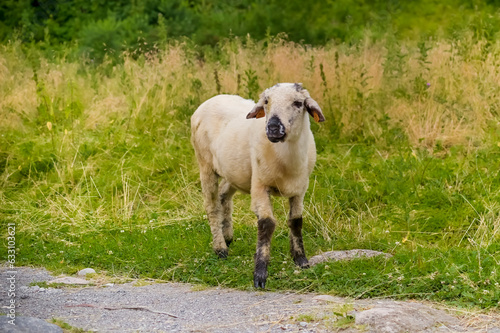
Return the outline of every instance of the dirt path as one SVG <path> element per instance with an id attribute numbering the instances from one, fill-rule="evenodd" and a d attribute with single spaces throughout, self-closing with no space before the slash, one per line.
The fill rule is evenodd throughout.
<path id="1" fill-rule="evenodd" d="M 213 288 L 201 290 L 188 284 L 160 283 L 138 286 L 131 283 L 109 285 L 48 288 L 29 285 L 34 282 L 50 281 L 55 279 L 44 269 L 17 268 L 16 281 L 16 315 L 47 319 L 56 318 L 75 327 L 98 332 L 330 332 L 340 331 L 345 332 L 481 332 L 500 333 L 500 318 L 496 315 L 478 315 L 466 313 L 460 317 L 457 312 L 446 312 L 428 304 L 413 302 L 398 302 L 390 300 L 352 300 L 324 295 L 264 292 L 247 292 L 228 289 Z M 0 302 L 4 308 L 8 301 L 6 280 L 8 276 L 6 268 L 0 268 L 0 279 L 1 283 Z M 5 308 L 0 312 L 7 313 Z"/>

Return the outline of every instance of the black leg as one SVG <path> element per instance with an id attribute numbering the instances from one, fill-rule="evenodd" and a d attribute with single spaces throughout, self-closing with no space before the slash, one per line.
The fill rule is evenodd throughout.
<path id="1" fill-rule="evenodd" d="M 257 249 L 255 257 L 254 284 L 255 288 L 265 288 L 265 286 L 268 274 L 267 269 L 270 259 L 270 245 L 272 236 L 275 229 L 275 222 L 270 218 L 258 219 L 258 236 Z"/>
<path id="2" fill-rule="evenodd" d="M 309 264 L 305 254 L 302 235 L 302 227 L 303 221 L 301 216 L 297 218 L 289 219 L 288 223 L 290 230 L 290 249 L 291 255 L 296 265 L 300 267 L 305 268 L 309 267 Z"/>

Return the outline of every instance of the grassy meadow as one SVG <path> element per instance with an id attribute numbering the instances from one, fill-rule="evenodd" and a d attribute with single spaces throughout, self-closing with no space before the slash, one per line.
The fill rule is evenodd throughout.
<path id="1" fill-rule="evenodd" d="M 492 308 L 500 306 L 500 44 L 476 39 L 403 42 L 389 38 L 376 42 L 309 47 L 275 38 L 263 42 L 230 38 L 214 49 L 200 48 L 186 41 L 141 53 L 125 53 L 97 64 L 90 59 L 43 53 L 15 42 L 0 46 L 0 215 L 2 230 L 2 260 L 6 257 L 7 223 L 16 223 L 17 265 L 34 265 L 71 274 L 87 266 L 104 273 L 252 290 L 253 257 L 257 232 L 249 196 L 235 195 L 235 238 L 227 260 L 219 260 L 210 248 L 211 234 L 203 208 L 197 165 L 190 142 L 189 118 L 201 102 L 219 93 L 238 94 L 255 100 L 262 90 L 279 82 L 302 82 L 323 109 L 327 122 L 312 125 L 319 156 L 305 201 L 304 244 L 309 257 L 324 251 L 363 248 L 393 253 L 393 259 L 361 259 L 348 262 L 321 264 L 305 271 L 297 269 L 289 255 L 286 219 L 288 201 L 274 198 L 275 213 L 280 221 L 273 239 L 268 285 L 269 290 L 295 290 L 319 292 L 356 298 L 383 297 L 440 300 L 456 305 Z"/>

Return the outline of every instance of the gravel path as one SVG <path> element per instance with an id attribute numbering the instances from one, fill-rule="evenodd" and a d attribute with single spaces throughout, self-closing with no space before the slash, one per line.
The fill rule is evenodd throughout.
<path id="1" fill-rule="evenodd" d="M 352 300 L 324 295 L 264 292 L 258 291 L 251 292 L 214 288 L 201 290 L 188 284 L 168 283 L 155 283 L 138 287 L 131 283 L 109 285 L 47 288 L 29 285 L 33 282 L 50 281 L 54 279 L 45 269 L 17 268 L 16 281 L 16 315 L 47 319 L 56 318 L 76 327 L 98 332 L 333 332 L 337 331 L 348 332 L 481 332 L 500 333 L 500 319 L 498 314 L 484 315 L 471 314 L 458 318 L 429 305 L 416 302 L 398 302 L 390 300 Z M 4 308 L 9 299 L 7 293 L 7 268 L 0 268 L 0 303 Z M 347 318 L 334 314 L 343 312 L 349 313 Z"/>

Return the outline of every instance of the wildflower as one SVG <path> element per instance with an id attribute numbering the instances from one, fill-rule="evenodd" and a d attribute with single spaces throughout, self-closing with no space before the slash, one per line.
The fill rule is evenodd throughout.
<path id="1" fill-rule="evenodd" d="M 122 233 L 124 233 L 124 230 L 119 231 Z"/>
<path id="2" fill-rule="evenodd" d="M 489 291 L 487 290 L 483 290 L 483 294 L 487 295 L 488 293 L 489 295 Z"/>
<path id="3" fill-rule="evenodd" d="M 114 253 L 110 250 L 109 249 L 108 254 L 112 255 Z"/>
<path id="4" fill-rule="evenodd" d="M 431 83 L 427 82 L 426 85 L 429 89 L 430 85 L 431 87 Z"/>

